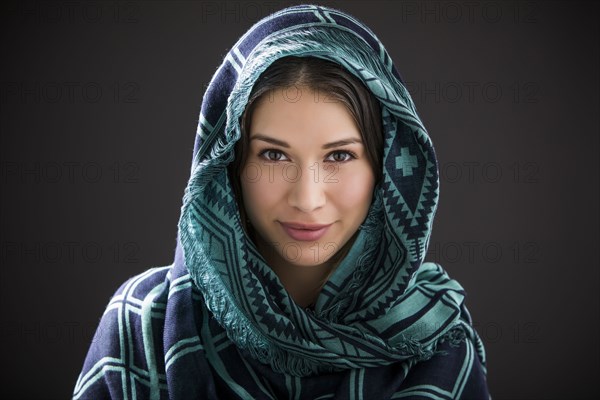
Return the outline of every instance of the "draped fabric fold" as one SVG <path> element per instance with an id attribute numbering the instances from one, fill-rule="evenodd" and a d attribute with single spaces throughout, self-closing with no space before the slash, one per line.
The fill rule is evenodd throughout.
<path id="1" fill-rule="evenodd" d="M 414 397 L 437 398 L 487 398 L 485 351 L 465 306 L 465 291 L 437 264 L 424 262 L 438 200 L 438 171 L 434 148 L 402 79 L 380 41 L 363 23 L 340 11 L 317 6 L 307 5 L 286 8 L 258 22 L 233 46 L 214 75 L 203 99 L 196 136 L 190 177 L 183 197 L 174 262 L 170 266 L 154 268 L 126 282 L 110 300 L 74 391 L 74 398 L 118 398 L 225 399 L 244 398 L 356 398 L 381 399 Z M 241 134 L 240 121 L 255 81 L 270 64 L 285 56 L 317 57 L 336 62 L 360 79 L 381 104 L 384 135 L 383 180 L 376 186 L 370 210 L 347 254 L 323 288 L 313 309 L 305 309 L 295 304 L 243 228 L 227 169 L 234 157 L 233 148 Z"/>

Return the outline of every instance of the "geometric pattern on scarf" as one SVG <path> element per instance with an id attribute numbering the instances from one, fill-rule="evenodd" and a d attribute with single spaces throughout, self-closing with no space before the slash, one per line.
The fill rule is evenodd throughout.
<path id="1" fill-rule="evenodd" d="M 429 267 L 423 265 L 438 197 L 438 172 L 433 147 L 407 90 L 383 45 L 367 27 L 344 13 L 316 6 L 298 6 L 281 11 L 255 24 L 231 49 L 209 85 L 203 100 L 190 179 L 186 189 L 179 227 L 179 234 L 188 270 L 204 296 L 208 307 L 238 346 L 275 370 L 302 376 L 348 368 L 373 367 L 411 359 L 423 360 L 432 357 L 436 341 L 458 324 L 465 292 L 458 283 L 446 276 L 440 281 L 427 281 Z M 373 203 L 350 251 L 325 285 L 317 301 L 314 312 L 300 308 L 293 302 L 243 229 L 226 167 L 232 161 L 234 145 L 240 136 L 240 119 L 254 84 L 262 72 L 274 61 L 284 56 L 314 56 L 334 61 L 358 77 L 381 103 L 384 134 L 383 182 L 376 188 Z"/>
<path id="2" fill-rule="evenodd" d="M 414 398 L 443 399 L 488 399 L 484 370 L 477 356 L 478 351 L 474 340 L 448 340 L 440 342 L 437 353 L 429 360 L 417 363 L 409 361 L 378 368 L 349 369 L 334 373 L 303 377 L 274 372 L 271 368 L 240 352 L 236 345 L 228 339 L 226 332 L 204 305 L 204 300 L 181 262 L 169 266 L 153 268 L 128 280 L 116 292 L 108 305 L 93 339 L 81 373 L 74 388 L 73 399 L 79 400 L 124 399 L 206 400 L 291 399 L 380 400 Z M 177 260 L 184 255 L 178 251 Z M 465 313 L 465 321 L 471 318 Z"/>
<path id="3" fill-rule="evenodd" d="M 406 398 L 415 396 L 450 399 L 464 395 L 485 398 L 486 353 L 464 304 L 465 292 L 458 282 L 450 278 L 439 264 L 424 262 L 438 199 L 438 174 L 434 148 L 400 76 L 382 44 L 368 28 L 353 17 L 331 8 L 306 5 L 287 8 L 258 22 L 232 47 L 213 77 L 203 99 L 194 148 L 190 179 L 184 193 L 174 263 L 168 267 L 152 269 L 126 282 L 113 297 L 103 317 L 75 388 L 74 398 L 154 398 L 327 398 Z M 316 56 L 336 62 L 358 77 L 381 103 L 384 134 L 383 182 L 375 189 L 372 205 L 351 249 L 324 286 L 313 309 L 300 308 L 291 299 L 243 229 L 227 171 L 240 130 L 239 121 L 254 82 L 269 65 L 281 56 Z"/>

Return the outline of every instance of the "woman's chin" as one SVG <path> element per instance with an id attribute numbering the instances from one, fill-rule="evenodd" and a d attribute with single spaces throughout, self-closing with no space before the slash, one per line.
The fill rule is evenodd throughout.
<path id="1" fill-rule="evenodd" d="M 279 253 L 279 257 L 284 260 L 286 264 L 297 267 L 308 268 L 321 266 L 328 263 L 332 258 L 333 254 L 327 255 L 320 255 L 315 253 L 311 254 L 306 254 L 298 255 L 298 253 L 293 254 L 292 251 L 289 251 L 285 254 Z"/>

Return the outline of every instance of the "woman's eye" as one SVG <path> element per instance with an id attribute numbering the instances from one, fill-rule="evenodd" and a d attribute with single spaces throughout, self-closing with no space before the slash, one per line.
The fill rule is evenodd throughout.
<path id="1" fill-rule="evenodd" d="M 331 153 L 327 159 L 328 160 L 336 162 L 343 162 L 348 161 L 354 158 L 356 158 L 353 154 L 347 151 L 336 151 L 332 153 Z"/>
<path id="2" fill-rule="evenodd" d="M 269 161 L 283 161 L 285 157 L 282 152 L 275 150 L 264 150 L 260 155 L 264 157 Z"/>

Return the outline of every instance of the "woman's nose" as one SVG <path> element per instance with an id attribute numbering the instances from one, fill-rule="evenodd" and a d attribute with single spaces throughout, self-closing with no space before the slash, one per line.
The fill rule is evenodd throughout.
<path id="1" fill-rule="evenodd" d="M 326 202 L 326 196 L 324 184 L 320 179 L 318 171 L 313 163 L 312 166 L 300 169 L 299 167 L 287 169 L 284 174 L 284 179 L 289 183 L 290 187 L 288 198 L 288 204 L 304 212 L 310 212 L 318 209 L 324 206 Z"/>

